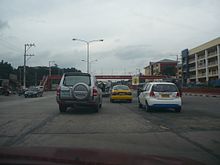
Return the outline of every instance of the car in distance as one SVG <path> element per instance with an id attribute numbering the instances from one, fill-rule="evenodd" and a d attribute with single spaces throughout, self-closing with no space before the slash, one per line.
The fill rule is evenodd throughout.
<path id="1" fill-rule="evenodd" d="M 64 112 L 66 111 L 68 107 L 73 107 L 73 108 L 78 106 L 85 107 L 91 107 L 97 113 L 102 106 L 102 94 L 101 89 L 98 88 L 98 84 L 95 77 L 87 73 L 75 72 L 70 72 L 68 73 L 64 73 L 62 77 L 59 85 L 57 89 L 57 93 L 56 100 L 59 106 L 59 108 L 60 112 Z"/>
<path id="2" fill-rule="evenodd" d="M 150 82 L 145 85 L 138 97 L 138 100 L 139 108 L 145 107 L 146 109 L 146 111 L 150 111 L 154 109 L 161 108 L 171 108 L 175 110 L 176 112 L 180 112 L 181 111 L 182 103 L 181 96 L 179 91 L 177 87 L 174 83 L 162 82 Z"/>
<path id="3" fill-rule="evenodd" d="M 132 93 L 129 87 L 125 85 L 117 85 L 113 86 L 111 93 L 110 100 L 110 102 L 121 101 L 127 101 L 131 103 L 132 101 Z"/>
<path id="4" fill-rule="evenodd" d="M 24 92 L 24 96 L 25 98 L 30 97 L 42 97 L 43 96 L 43 92 L 41 91 L 36 87 L 29 87 L 31 88 L 27 88 L 29 89 Z"/>

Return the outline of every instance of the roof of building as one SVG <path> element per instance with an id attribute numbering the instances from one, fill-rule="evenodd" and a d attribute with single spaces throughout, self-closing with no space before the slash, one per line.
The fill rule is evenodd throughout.
<path id="1" fill-rule="evenodd" d="M 220 45 L 220 37 L 217 38 L 205 43 L 198 46 L 189 50 L 189 54 L 195 54 L 196 53 L 212 47 L 216 45 Z"/>
<path id="2" fill-rule="evenodd" d="M 177 61 L 168 59 L 164 59 L 156 62 L 150 62 L 150 65 L 149 65 L 143 68 L 145 69 L 149 67 L 151 67 L 149 66 L 154 64 L 161 63 L 177 63 Z"/>
<path id="3" fill-rule="evenodd" d="M 155 63 L 164 63 L 168 62 L 168 63 L 172 62 L 176 63 L 178 61 L 168 59 L 165 59 L 161 60 Z"/>

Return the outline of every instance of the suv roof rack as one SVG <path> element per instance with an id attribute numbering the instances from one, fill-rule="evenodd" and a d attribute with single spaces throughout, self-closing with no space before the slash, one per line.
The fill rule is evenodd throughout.
<path id="1" fill-rule="evenodd" d="M 85 76 L 90 76 L 90 74 L 89 73 L 75 72 L 67 72 L 66 71 L 65 76 L 82 76 L 80 75 Z"/>

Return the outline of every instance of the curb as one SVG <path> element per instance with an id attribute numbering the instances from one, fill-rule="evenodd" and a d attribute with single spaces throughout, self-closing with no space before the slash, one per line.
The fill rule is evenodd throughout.
<path id="1" fill-rule="evenodd" d="M 220 95 L 207 94 L 193 93 L 183 93 L 183 95 L 188 96 L 195 96 L 208 97 L 213 97 L 220 98 Z"/>

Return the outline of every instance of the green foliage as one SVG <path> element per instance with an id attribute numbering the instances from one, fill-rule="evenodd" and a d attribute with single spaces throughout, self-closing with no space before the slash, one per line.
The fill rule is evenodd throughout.
<path id="1" fill-rule="evenodd" d="M 13 67 L 11 66 L 12 65 L 7 62 L 4 62 L 3 59 L 0 63 L 0 79 L 8 79 L 9 75 L 9 74 L 13 72 Z"/>
<path id="2" fill-rule="evenodd" d="M 44 76 L 50 75 L 49 74 L 49 68 L 45 66 L 31 67 L 26 66 L 26 84 L 27 86 L 31 86 L 36 84 L 38 85 Z M 23 84 L 23 66 L 19 66 L 17 69 L 13 69 L 13 67 L 8 62 L 4 62 L 3 59 L 0 63 L 0 79 L 9 79 L 9 74 L 13 74 L 12 73 L 17 75 L 18 81 L 22 80 L 21 81 L 22 83 L 20 84 Z M 52 67 L 51 68 L 51 75 L 61 75 L 66 72 L 80 72 L 82 71 L 75 69 L 77 68 L 59 68 L 56 66 Z"/>

